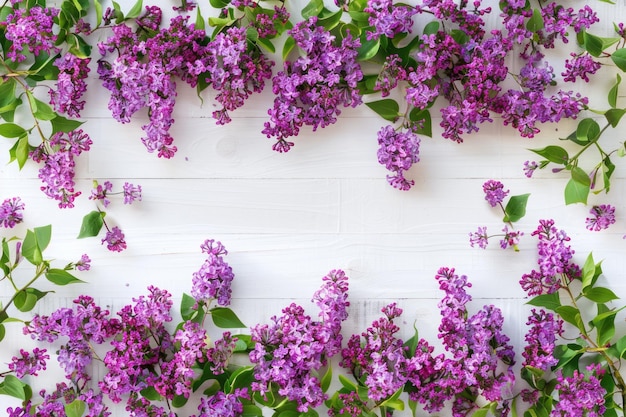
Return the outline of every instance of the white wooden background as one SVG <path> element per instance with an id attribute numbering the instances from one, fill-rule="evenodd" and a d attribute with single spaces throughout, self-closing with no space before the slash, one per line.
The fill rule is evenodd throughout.
<path id="1" fill-rule="evenodd" d="M 55 289 L 37 307 L 36 312 L 47 314 L 85 292 L 114 312 L 153 285 L 170 290 L 177 305 L 182 293 L 191 291 L 191 275 L 205 260 L 199 246 L 207 238 L 219 239 L 229 251 L 227 258 L 235 273 L 232 307 L 247 325 L 267 320 L 292 301 L 300 302 L 313 314 L 318 313 L 309 300 L 328 270 L 341 267 L 350 278 L 350 316 L 344 326 L 344 337 L 364 331 L 386 303 L 396 300 L 404 310 L 402 336 L 410 336 L 414 322 L 422 336 L 435 343 L 440 314 L 435 306 L 442 295 L 433 276 L 441 266 L 453 267 L 472 281 L 473 309 L 491 302 L 504 311 L 506 333 L 512 338 L 520 363 L 528 308 L 518 279 L 536 266 L 535 238 L 530 236 L 539 219 L 551 218 L 570 235 L 581 264 L 590 251 L 603 262 L 606 284 L 625 299 L 626 197 L 624 193 L 625 161 L 618 160 L 611 193 L 589 197 L 592 204 L 610 202 L 617 207 L 617 222 L 606 231 L 592 233 L 584 228 L 590 206 L 564 205 L 563 192 L 567 176 L 540 171 L 530 180 L 523 175 L 522 162 L 535 157 L 527 148 L 539 148 L 569 134 L 575 127 L 574 121 L 542 126 L 542 133 L 532 140 L 519 137 L 514 130 L 494 122 L 459 144 L 441 138 L 437 112 L 433 113 L 434 138 L 422 138 L 419 162 L 406 174 L 417 182 L 409 192 L 394 190 L 385 180 L 386 170 L 377 163 L 376 131 L 385 123 L 364 106 L 344 111 L 337 124 L 314 133 L 304 128 L 289 154 L 272 152 L 272 141 L 260 133 L 273 99 L 269 88 L 235 113 L 231 125 L 217 127 L 210 116 L 213 109 L 210 91 L 203 106 L 188 86 L 180 81 L 172 134 L 179 151 L 171 161 L 147 153 L 139 138 L 148 115 L 141 111 L 128 126 L 116 123 L 107 110 L 108 95 L 97 80 L 94 66 L 83 119 L 94 144 L 90 153 L 78 159 L 77 188 L 84 192 L 73 209 L 62 210 L 40 192 L 36 166 L 30 162 L 22 171 L 8 161 L 9 140 L 0 140 L 0 199 L 19 195 L 26 204 L 25 223 L 12 230 L 2 230 L 3 236 L 22 235 L 26 229 L 52 223 L 54 235 L 46 256 L 64 266 L 87 252 L 92 259 L 92 270 L 79 276 L 89 283 L 58 288 L 38 283 L 40 289 Z M 76 240 L 82 217 L 96 207 L 88 198 L 93 180 L 111 180 L 118 191 L 126 180 L 143 186 L 143 201 L 127 206 L 113 196 L 106 219 L 110 225 L 119 225 L 127 237 L 128 250 L 114 254 L 100 244 L 101 237 Z M 501 213 L 486 204 L 481 184 L 489 179 L 501 180 L 513 195 L 531 193 L 526 217 L 515 226 L 525 232 L 518 253 L 501 250 L 494 239 L 487 250 L 469 247 L 468 233 L 485 224 L 493 234 L 502 228 Z M 614 81 L 613 68 L 604 68 L 590 85 L 566 85 L 592 97 L 591 106 L 606 108 L 605 92 Z M 608 36 L 613 22 L 626 20 L 624 3 L 617 4 L 591 3 L 604 19 L 593 33 Z M 4 364 L 22 347 L 34 346 L 17 325 L 9 325 L 7 339 L 1 343 L 0 359 Z M 52 358 L 48 372 L 31 381 L 36 389 L 51 389 L 60 372 Z M 620 129 L 611 131 L 602 140 L 610 149 L 625 139 Z M 0 399 L 0 415 L 17 402 L 3 395 Z M 10 288 L 2 281 L 0 288 L 2 299 L 7 300 Z M 131 1 L 121 1 L 123 11 L 130 9 Z M 167 9 L 175 3 L 162 0 L 160 4 Z M 559 74 L 563 63 L 552 62 Z M 121 405 L 113 415 L 125 415 Z"/>

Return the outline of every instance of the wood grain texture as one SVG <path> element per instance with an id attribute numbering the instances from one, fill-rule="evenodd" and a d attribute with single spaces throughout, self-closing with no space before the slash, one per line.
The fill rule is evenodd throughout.
<path id="1" fill-rule="evenodd" d="M 310 299 L 328 270 L 342 268 L 350 278 L 350 313 L 343 336 L 363 332 L 387 302 L 397 301 L 405 311 L 401 333 L 409 337 L 414 323 L 422 336 L 435 343 L 439 316 L 436 304 L 442 295 L 434 278 L 437 268 L 448 265 L 471 279 L 472 309 L 491 303 L 504 310 L 505 329 L 520 353 L 528 308 L 518 280 L 536 264 L 535 239 L 530 235 L 540 219 L 551 218 L 570 235 L 577 261 L 582 263 L 589 252 L 603 262 L 604 282 L 625 300 L 626 201 L 624 160 L 618 160 L 611 193 L 590 197 L 590 204 L 610 202 L 617 207 L 617 223 L 599 234 L 584 229 L 589 206 L 564 206 L 563 191 L 568 176 L 539 171 L 533 180 L 523 176 L 522 163 L 534 157 L 528 148 L 540 148 L 575 130 L 576 120 L 542 126 L 542 133 L 533 139 L 520 138 L 512 128 L 501 126 L 497 120 L 459 144 L 440 138 L 439 117 L 433 112 L 434 138 L 421 138 L 421 161 L 406 174 L 417 182 L 412 190 L 403 193 L 388 186 L 385 169 L 377 163 L 376 131 L 385 124 L 364 106 L 345 110 L 335 125 L 313 132 L 304 128 L 291 152 L 282 155 L 271 150 L 272 141 L 260 133 L 273 97 L 268 89 L 233 114 L 233 123 L 217 127 L 210 116 L 214 104 L 209 91 L 202 106 L 192 90 L 180 83 L 172 135 L 179 150 L 171 161 L 147 153 L 140 140 L 147 113 L 139 113 L 125 126 L 113 120 L 107 108 L 108 96 L 94 77 L 90 80 L 84 127 L 94 140 L 92 151 L 78 159 L 76 185 L 83 192 L 74 209 L 61 210 L 41 193 L 36 165 L 30 163 L 21 171 L 8 161 L 9 140 L 0 140 L 0 199 L 20 195 L 26 204 L 25 223 L 2 235 L 23 234 L 27 228 L 53 224 L 53 240 L 46 254 L 61 265 L 77 260 L 83 252 L 92 257 L 92 270 L 81 275 L 86 284 L 55 288 L 45 283 L 41 289 L 55 289 L 34 310 L 44 314 L 66 305 L 82 293 L 94 294 L 99 302 L 114 311 L 145 292 L 149 284 L 170 290 L 177 302 L 190 288 L 192 275 L 204 261 L 199 245 L 207 238 L 219 239 L 229 251 L 227 258 L 235 273 L 233 307 L 247 325 L 268 321 L 290 302 L 299 302 L 316 315 Z M 118 191 L 126 181 L 143 186 L 143 201 L 127 207 L 115 197 L 107 212 L 107 221 L 124 229 L 129 247 L 122 253 L 109 253 L 98 238 L 76 239 L 83 216 L 97 207 L 88 197 L 93 180 L 111 180 Z M 470 247 L 467 234 L 485 225 L 495 234 L 502 228 L 501 214 L 484 201 L 481 185 L 488 179 L 502 180 L 512 195 L 530 193 L 527 216 L 516 226 L 525 232 L 518 253 L 500 250 L 495 239 L 486 251 Z M 13 324 L 0 352 L 0 361 L 5 363 L 22 347 L 33 347 L 33 342 L 22 334 L 18 324 Z M 606 104 L 600 94 L 614 79 L 606 75 L 583 89 L 600 108 Z M 61 373 L 53 362 L 49 373 L 32 381 L 36 389 L 51 387 Z M 595 3 L 602 13 L 626 17 L 624 4 Z M 624 140 L 622 130 L 615 130 L 602 139 L 616 144 Z M 0 301 L 6 302 L 11 292 L 7 282 L 0 282 Z M 17 403 L 0 396 L 0 410 Z M 123 406 L 118 406 L 113 416 L 125 416 Z"/>

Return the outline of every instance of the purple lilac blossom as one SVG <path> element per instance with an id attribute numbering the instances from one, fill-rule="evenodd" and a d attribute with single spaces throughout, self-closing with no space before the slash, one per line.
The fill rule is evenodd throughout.
<path id="1" fill-rule="evenodd" d="M 341 329 L 342 322 L 346 320 L 348 316 L 348 308 L 350 304 L 348 300 L 348 278 L 343 270 L 331 270 L 326 276 L 322 278 L 323 282 L 322 286 L 314 293 L 312 300 L 320 310 L 318 316 L 329 334 L 328 338 L 329 342 L 326 355 L 330 357 L 341 351 L 342 340 Z"/>
<path id="2" fill-rule="evenodd" d="M 378 159 L 379 163 L 385 166 L 394 175 L 387 175 L 387 181 L 395 188 L 402 190 L 409 190 L 414 184 L 414 180 L 407 180 L 404 176 L 404 172 L 412 167 L 411 166 L 419 161 L 419 149 L 420 139 L 416 134 L 410 131 L 403 132 L 395 130 L 393 126 L 387 125 L 380 129 L 378 133 Z"/>
<path id="3" fill-rule="evenodd" d="M 602 204 L 600 205 L 594 205 L 590 210 L 590 217 L 586 217 L 586 229 L 593 231 L 599 231 L 605 229 L 616 222 L 615 215 L 615 208 L 609 204 Z"/>
<path id="4" fill-rule="evenodd" d="M 165 327 L 165 323 L 170 322 L 172 318 L 170 312 L 173 304 L 170 293 L 153 286 L 148 286 L 148 295 L 133 299 L 133 304 L 124 306 L 118 313 L 120 326 L 117 335 L 110 342 L 112 349 L 107 352 L 103 359 L 108 372 L 99 382 L 99 386 L 103 393 L 116 403 L 120 402 L 124 395 L 130 394 L 127 403 L 127 409 L 137 410 L 146 405 L 132 395 L 149 386 L 155 386 L 162 383 L 160 375 L 148 370 L 162 364 L 162 358 L 166 357 L 175 342 Z M 172 387 L 176 386 L 176 381 L 172 381 Z"/>
<path id="5" fill-rule="evenodd" d="M 86 254 L 83 254 L 78 262 L 75 263 L 75 268 L 80 271 L 87 271 L 90 269 L 91 265 L 91 261 L 90 257 Z"/>
<path id="6" fill-rule="evenodd" d="M 89 150 L 92 142 L 88 135 L 80 129 L 68 133 L 60 132 L 55 133 L 48 141 L 44 142 L 29 154 L 36 163 L 44 163 L 39 172 L 39 177 L 45 185 L 40 188 L 48 197 L 57 200 L 60 208 L 74 208 L 74 199 L 82 193 L 75 190 L 74 176 L 75 160 L 81 153 Z"/>
<path id="7" fill-rule="evenodd" d="M 105 237 L 101 242 L 102 244 L 107 243 L 107 249 L 110 251 L 121 252 L 127 248 L 127 244 L 125 240 L 125 236 L 119 227 L 115 226 L 108 230 L 107 231 Z"/>
<path id="8" fill-rule="evenodd" d="M 357 106 L 362 102 L 357 83 L 364 77 L 357 59 L 357 49 L 360 45 L 360 39 L 347 35 L 338 46 L 335 36 L 321 26 L 317 26 L 317 18 L 313 17 L 296 25 L 289 33 L 295 41 L 296 45 L 304 54 L 294 61 L 285 61 L 283 71 L 279 71 L 272 79 L 272 89 L 276 97 L 272 108 L 268 112 L 271 121 L 265 122 L 263 132 L 269 138 L 275 137 L 277 141 L 272 148 L 277 152 L 287 152 L 294 143 L 287 141 L 287 137 L 296 136 L 303 125 L 311 126 L 314 132 L 319 127 L 325 127 L 336 122 L 338 116 L 341 112 L 340 107 Z"/>
<path id="9" fill-rule="evenodd" d="M 368 14 L 368 23 L 374 30 L 367 33 L 367 40 L 377 39 L 382 35 L 392 38 L 399 34 L 404 34 L 411 33 L 413 24 L 412 16 L 420 12 L 418 8 L 406 5 L 394 5 L 393 0 L 368 0 L 367 5 L 363 11 Z"/>
<path id="10" fill-rule="evenodd" d="M 205 396 L 201 397 L 201 402 L 198 408 L 200 412 L 197 417 L 239 417 L 243 415 L 244 408 L 241 399 L 249 400 L 250 398 L 247 388 L 236 388 L 230 393 L 224 393 L 223 391 L 219 391 L 213 395 L 207 397 Z M 196 417 L 195 415 L 191 417 Z"/>
<path id="11" fill-rule="evenodd" d="M 56 83 L 54 89 L 50 90 L 50 103 L 57 112 L 65 113 L 71 117 L 78 118 L 85 105 L 85 100 L 81 99 L 87 88 L 86 79 L 90 70 L 89 66 L 90 58 L 79 58 L 70 53 L 66 53 L 64 56 L 55 60 L 54 64 L 59 70 Z"/>
<path id="12" fill-rule="evenodd" d="M 347 344 L 346 348 L 342 350 L 342 358 L 340 365 L 350 371 L 362 384 L 368 388 L 368 397 L 378 403 L 390 397 L 408 381 L 408 361 L 405 355 L 405 347 L 402 340 L 394 335 L 401 329 L 392 321 L 401 316 L 402 310 L 393 303 L 383 308 L 382 312 L 384 316 L 374 321 L 368 329 L 360 335 L 352 335 Z"/>
<path id="13" fill-rule="evenodd" d="M 579 78 L 589 83 L 589 75 L 593 75 L 601 68 L 601 64 L 593 59 L 593 57 L 587 53 L 581 54 L 571 53 L 572 60 L 567 59 L 565 62 L 565 71 L 560 74 L 564 77 L 564 81 L 575 82 L 577 78 Z"/>
<path id="14" fill-rule="evenodd" d="M 484 226 L 479 226 L 477 231 L 469 234 L 471 247 L 478 245 L 479 248 L 486 249 L 488 242 L 489 237 L 487 233 L 487 228 Z"/>
<path id="15" fill-rule="evenodd" d="M 329 359 L 340 347 L 334 339 L 338 333 L 338 323 L 347 317 L 343 307 L 347 307 L 343 294 L 348 288 L 342 271 L 331 271 L 327 276 L 321 290 L 317 292 L 313 299 L 321 308 L 320 316 L 324 321 L 313 321 L 310 316 L 306 315 L 302 307 L 293 303 L 282 310 L 282 316 L 272 316 L 272 324 L 259 324 L 251 328 L 251 336 L 256 345 L 249 356 L 254 366 L 254 381 L 250 387 L 265 398 L 273 385 L 278 388 L 278 394 L 296 402 L 298 411 L 303 412 L 320 405 L 327 399 L 327 395 L 323 392 L 317 374 L 322 367 L 327 365 Z M 328 301 L 322 297 L 329 297 Z"/>
<path id="16" fill-rule="evenodd" d="M 102 184 L 100 184 L 94 180 L 94 187 L 91 191 L 91 195 L 90 195 L 89 199 L 93 200 L 97 200 L 101 201 L 105 208 L 110 204 L 110 200 L 108 198 L 108 194 L 112 191 L 113 185 L 110 181 L 106 181 Z"/>
<path id="17" fill-rule="evenodd" d="M 230 266 L 224 259 L 222 255 L 228 255 L 227 251 L 221 242 L 210 239 L 204 242 L 201 246 L 202 252 L 207 253 L 207 258 L 198 271 L 193 273 L 191 294 L 198 303 L 210 304 L 211 300 L 216 300 L 219 306 L 226 306 L 230 304 L 231 296 L 231 285 L 234 275 Z"/>
<path id="18" fill-rule="evenodd" d="M 495 207 L 502 204 L 504 200 L 509 193 L 509 190 L 504 190 L 504 185 L 500 181 L 492 180 L 487 180 L 483 185 L 483 191 L 485 194 L 485 199 L 491 207 Z"/>
<path id="19" fill-rule="evenodd" d="M 124 182 L 123 188 L 124 204 L 131 204 L 135 201 L 142 201 L 142 188 L 140 184 L 136 186 L 130 183 Z"/>
<path id="20" fill-rule="evenodd" d="M 6 31 L 5 36 L 7 40 L 11 42 L 7 52 L 7 57 L 15 62 L 23 62 L 27 58 L 22 52 L 27 51 L 38 57 L 42 53 L 54 54 L 59 50 L 55 45 L 56 37 L 53 33 L 54 18 L 59 14 L 59 9 L 53 8 L 46 8 L 36 5 L 27 10 L 23 9 L 16 9 L 6 17 Z"/>
<path id="21" fill-rule="evenodd" d="M 557 417 L 598 417 L 603 416 L 606 410 L 604 397 L 606 393 L 605 388 L 600 384 L 605 371 L 600 364 L 592 364 L 587 366 L 585 372 L 573 371 L 573 375 L 569 376 L 564 376 L 560 370 L 557 371 L 557 383 L 554 389 L 558 394 L 558 401 L 554 403 L 554 408 L 551 415 Z"/>
<path id="22" fill-rule="evenodd" d="M 387 97 L 393 89 L 397 87 L 399 82 L 408 79 L 407 70 L 401 66 L 401 58 L 396 54 L 391 54 L 386 57 L 375 84 L 374 89 L 376 91 L 380 91 L 382 97 Z M 408 89 L 407 92 L 407 101 L 409 101 L 408 94 Z"/>
<path id="23" fill-rule="evenodd" d="M 20 349 L 20 356 L 13 356 L 8 366 L 11 371 L 14 372 L 16 377 L 20 379 L 27 375 L 37 376 L 39 371 L 46 370 L 46 361 L 51 358 L 47 353 L 47 349 L 40 349 L 36 347 L 32 351 L 32 353 L 24 350 L 25 349 Z"/>
<path id="24" fill-rule="evenodd" d="M 53 392 L 49 393 L 42 389 L 39 394 L 42 399 L 35 405 L 30 400 L 26 401 L 23 407 L 9 408 L 7 411 L 10 417 L 26 417 L 34 415 L 39 416 L 65 416 L 66 412 L 65 405 L 70 404 L 76 400 L 83 401 L 87 409 L 86 417 L 109 417 L 111 413 L 103 402 L 103 398 L 101 394 L 97 394 L 90 388 L 79 393 L 75 388 L 63 383 L 57 383 L 56 388 Z"/>
<path id="25" fill-rule="evenodd" d="M 526 324 L 526 326 L 531 326 L 525 336 L 526 345 L 522 354 L 524 358 L 523 366 L 528 366 L 545 371 L 558 363 L 558 359 L 554 356 L 554 352 L 556 345 L 557 336 L 562 334 L 562 330 L 563 321 L 552 314 L 542 309 L 538 311 L 533 308 Z"/>
<path id="26" fill-rule="evenodd" d="M 527 178 L 531 178 L 534 173 L 539 167 L 538 163 L 535 161 L 525 161 L 523 171 L 524 169 L 524 173 Z"/>
<path id="27" fill-rule="evenodd" d="M 205 47 L 198 46 L 199 59 L 187 63 L 187 70 L 191 75 L 188 81 L 193 87 L 199 74 L 206 75 L 205 82 L 219 93 L 214 98 L 223 108 L 213 112 L 213 116 L 221 126 L 232 121 L 227 111 L 232 111 L 242 106 L 252 93 L 260 93 L 264 88 L 266 79 L 271 78 L 273 62 L 267 59 L 258 49 L 249 47 L 249 43 L 246 36 L 246 27 L 232 27 L 227 30 L 216 35 L 214 39 Z"/>
<path id="28" fill-rule="evenodd" d="M 216 341 L 213 347 L 209 348 L 206 353 L 206 356 L 211 364 L 211 371 L 217 375 L 224 373 L 232 355 L 234 353 L 236 346 L 237 338 L 232 336 L 230 332 L 224 332 L 221 338 Z"/>
<path id="29" fill-rule="evenodd" d="M 5 199 L 0 206 L 0 225 L 6 228 L 12 228 L 23 221 L 23 211 L 25 206 L 19 197 L 11 197 L 13 198 Z"/>
<path id="30" fill-rule="evenodd" d="M 523 232 L 514 230 L 509 230 L 508 226 L 505 225 L 502 231 L 504 234 L 503 238 L 500 241 L 500 247 L 505 250 L 507 247 L 511 247 L 517 250 L 517 245 L 519 244 L 520 238 L 523 234 Z"/>
<path id="31" fill-rule="evenodd" d="M 580 267 L 576 264 L 572 262 L 574 251 L 570 246 L 565 243 L 571 240 L 563 230 L 558 230 L 554 225 L 554 220 L 540 220 L 538 228 L 530 235 L 538 237 L 537 249 L 539 270 L 533 270 L 529 273 L 523 275 L 520 281 L 521 286 L 527 293 L 530 296 L 556 292 L 563 285 L 563 279 L 566 286 L 572 280 L 580 276 L 581 272 Z"/>

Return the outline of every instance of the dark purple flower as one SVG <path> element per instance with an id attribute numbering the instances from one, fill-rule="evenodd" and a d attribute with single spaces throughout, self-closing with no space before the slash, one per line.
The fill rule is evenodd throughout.
<path id="1" fill-rule="evenodd" d="M 6 228 L 12 228 L 23 221 L 23 211 L 25 206 L 19 197 L 14 197 L 9 199 L 5 199 L 0 206 L 0 225 Z"/>
<path id="2" fill-rule="evenodd" d="M 37 376 L 39 371 L 46 369 L 46 360 L 50 359 L 46 349 L 40 349 L 35 347 L 32 352 L 25 351 L 24 349 L 20 349 L 20 357 L 14 356 L 8 366 L 10 370 L 14 372 L 16 377 L 21 379 L 26 375 L 30 375 Z"/>
<path id="3" fill-rule="evenodd" d="M 590 210 L 590 216 L 586 220 L 586 229 L 593 231 L 599 231 L 607 228 L 611 225 L 615 223 L 615 208 L 608 204 L 602 204 L 600 205 L 594 205 Z"/>

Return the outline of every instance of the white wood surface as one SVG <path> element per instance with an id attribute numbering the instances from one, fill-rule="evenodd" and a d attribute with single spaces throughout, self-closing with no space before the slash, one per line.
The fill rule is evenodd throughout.
<path id="1" fill-rule="evenodd" d="M 603 262 L 606 284 L 626 300 L 626 239 L 625 161 L 619 159 L 610 194 L 590 196 L 590 204 L 609 202 L 617 206 L 617 222 L 606 231 L 590 232 L 583 226 L 590 207 L 564 204 L 565 176 L 542 172 L 528 180 L 521 171 L 524 160 L 535 159 L 528 148 L 540 148 L 569 133 L 577 125 L 572 121 L 544 126 L 536 139 L 519 138 L 513 129 L 498 124 L 484 125 L 461 145 L 441 138 L 436 113 L 433 121 L 434 137 L 422 139 L 419 163 L 407 174 L 417 182 L 408 193 L 392 189 L 385 181 L 386 170 L 376 162 L 376 131 L 385 123 L 365 107 L 345 110 L 337 124 L 314 133 L 304 128 L 291 152 L 282 155 L 271 150 L 272 141 L 260 133 L 272 100 L 269 88 L 233 115 L 232 124 L 218 127 L 211 118 L 210 92 L 202 107 L 193 91 L 180 81 L 173 133 L 178 152 L 172 160 L 161 160 L 146 151 L 139 139 L 146 114 L 138 114 L 130 124 L 120 125 L 112 119 L 106 107 L 108 96 L 97 80 L 91 79 L 83 125 L 94 141 L 92 151 L 78 159 L 77 185 L 84 192 L 73 209 L 60 210 L 40 192 L 36 166 L 31 163 L 20 172 L 15 164 L 7 165 L 10 140 L 0 139 L 0 199 L 20 195 L 26 205 L 25 223 L 10 231 L 2 230 L 3 236 L 20 235 L 28 228 L 53 224 L 53 238 L 46 255 L 61 264 L 77 260 L 85 251 L 92 259 L 92 270 L 80 275 L 89 283 L 57 288 L 38 305 L 36 312 L 48 313 L 85 292 L 114 310 L 128 303 L 152 284 L 173 292 L 177 304 L 183 292 L 190 292 L 191 275 L 204 262 L 199 246 L 208 237 L 220 240 L 230 252 L 227 258 L 235 273 L 233 308 L 247 325 L 265 321 L 294 299 L 316 313 L 309 300 L 329 269 L 343 268 L 350 278 L 350 316 L 345 325 L 344 337 L 366 329 L 385 303 L 396 300 L 405 311 L 402 334 L 410 335 L 414 321 L 422 336 L 436 343 L 439 291 L 434 276 L 440 266 L 454 267 L 472 281 L 473 308 L 492 303 L 504 310 L 506 331 L 515 343 L 520 362 L 527 308 L 518 279 L 536 265 L 535 240 L 531 235 L 539 219 L 551 218 L 570 235 L 577 261 L 582 263 L 589 252 Z M 76 240 L 83 215 L 96 208 L 88 198 L 93 180 L 111 180 L 118 190 L 126 180 L 143 186 L 143 201 L 127 207 L 116 197 L 107 210 L 107 221 L 123 229 L 129 246 L 123 253 L 109 253 L 98 238 Z M 501 250 L 494 239 L 486 251 L 469 247 L 468 233 L 485 224 L 493 233 L 502 229 L 501 214 L 484 201 L 481 184 L 490 178 L 502 181 L 512 194 L 531 193 L 526 217 L 515 226 L 525 232 L 518 253 Z M 14 324 L 1 346 L 0 359 L 5 364 L 21 347 L 33 344 Z M 610 68 L 590 85 L 571 85 L 594 99 L 598 107 L 605 108 L 604 88 L 614 82 Z M 592 6 L 619 22 L 626 19 L 622 2 L 614 6 L 595 1 Z M 53 370 L 32 381 L 35 390 L 52 387 L 59 370 Z M 616 130 L 603 139 L 607 143 L 624 141 L 622 130 Z M 15 401 L 0 395 L 0 414 Z M 6 300 L 10 287 L 0 281 L 0 299 Z M 113 416 L 124 416 L 123 407 L 118 407 Z"/>

